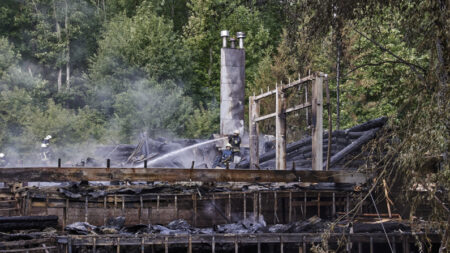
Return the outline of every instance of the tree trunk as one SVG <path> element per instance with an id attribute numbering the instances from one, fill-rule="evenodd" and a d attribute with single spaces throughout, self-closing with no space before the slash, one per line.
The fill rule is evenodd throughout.
<path id="1" fill-rule="evenodd" d="M 336 96 L 337 100 L 336 109 L 336 129 L 339 130 L 340 128 L 340 63 L 341 53 L 340 38 L 339 31 L 337 31 L 337 39 L 336 43 L 337 49 L 336 70 Z"/>
<path id="2" fill-rule="evenodd" d="M 66 38 L 66 89 L 69 90 L 70 88 L 70 45 L 69 30 L 68 11 L 68 5 L 67 0 L 65 0 L 65 20 Z"/>
<path id="3" fill-rule="evenodd" d="M 342 35 L 341 26 L 339 18 L 336 18 L 336 25 L 335 29 L 336 35 L 336 54 L 337 52 L 336 59 L 336 99 L 337 97 L 336 106 L 336 129 L 339 130 L 340 128 L 340 82 L 341 68 L 342 42 Z"/>
<path id="4" fill-rule="evenodd" d="M 56 11 L 56 7 L 55 0 L 53 0 L 53 12 L 55 21 L 57 38 L 59 43 L 61 42 L 61 32 L 60 25 L 58 21 Z M 61 90 L 62 84 L 62 69 L 60 65 L 58 71 L 57 88 L 58 92 L 62 91 Z"/>
<path id="5" fill-rule="evenodd" d="M 208 76 L 211 81 L 212 70 L 213 62 L 213 54 L 212 47 L 210 47 L 209 50 L 209 57 L 210 63 L 209 61 Z"/>

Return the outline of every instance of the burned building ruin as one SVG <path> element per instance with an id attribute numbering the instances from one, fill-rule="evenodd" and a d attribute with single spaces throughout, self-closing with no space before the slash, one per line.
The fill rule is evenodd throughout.
<path id="1" fill-rule="evenodd" d="M 0 169 L 0 178 L 6 185 L 1 189 L 0 212 L 0 252 L 242 252 L 317 252 L 318 245 L 327 245 L 329 252 L 419 252 L 425 243 L 436 253 L 441 241 L 438 231 L 429 230 L 425 221 L 417 221 L 414 227 L 409 223 L 407 209 L 402 213 L 391 213 L 390 204 L 378 204 L 367 183 L 377 176 L 357 169 L 366 162 L 363 149 L 385 126 L 387 118 L 383 117 L 343 130 L 331 131 L 331 123 L 324 121 L 323 108 L 329 103 L 327 75 L 319 72 L 282 84 L 277 84 L 276 89 L 249 96 L 249 132 L 244 133 L 245 81 L 245 64 L 244 33 L 237 32 L 238 46 L 228 31 L 222 31 L 220 132 L 215 140 L 177 140 L 151 139 L 144 135 L 137 145 L 124 144 L 99 147 L 98 152 L 104 160 L 90 160 L 78 166 L 65 166 L 60 160 L 51 167 L 13 167 Z M 242 160 L 233 166 L 225 168 L 212 168 L 213 159 L 224 144 L 224 137 L 237 129 L 243 137 Z M 311 135 L 288 143 L 286 114 L 306 109 L 311 111 Z M 259 132 L 258 123 L 275 117 L 276 135 L 267 141 Z M 287 90 L 309 85 L 305 102 L 288 103 Z M 275 112 L 261 116 L 259 100 L 275 95 Z M 32 185 L 26 182 L 51 182 L 55 184 Z M 265 142 L 274 144 L 265 149 Z"/>

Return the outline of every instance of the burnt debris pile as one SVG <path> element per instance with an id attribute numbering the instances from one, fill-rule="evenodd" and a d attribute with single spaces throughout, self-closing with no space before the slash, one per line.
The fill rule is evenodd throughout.
<path id="1" fill-rule="evenodd" d="M 355 159 L 356 155 L 361 154 L 362 147 L 375 137 L 377 132 L 384 126 L 387 121 L 387 117 L 381 117 L 344 130 L 337 130 L 332 132 L 330 152 L 330 169 L 335 170 L 344 169 L 352 169 L 356 170 L 364 161 L 361 159 Z M 311 170 L 312 154 L 312 138 L 308 137 L 301 140 L 293 142 L 287 145 L 286 150 L 286 156 L 288 167 L 292 168 L 293 165 L 296 170 Z M 260 168 L 275 168 L 275 157 L 276 152 L 273 145 L 268 142 L 264 144 L 264 148 L 272 146 L 272 149 L 259 156 Z M 329 133 L 324 133 L 323 138 L 323 154 L 324 164 L 326 164 Z M 249 168 L 249 163 L 247 158 L 246 161 L 240 163 L 238 167 L 245 168 Z"/>

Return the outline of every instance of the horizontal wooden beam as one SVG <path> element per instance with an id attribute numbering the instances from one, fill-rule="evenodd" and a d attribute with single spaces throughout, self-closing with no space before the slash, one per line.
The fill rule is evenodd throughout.
<path id="1" fill-rule="evenodd" d="M 286 113 L 288 113 L 303 109 L 309 107 L 311 107 L 311 103 L 307 102 L 309 103 L 300 104 L 287 109 L 286 108 Z M 265 120 L 276 116 L 276 113 L 271 113 L 269 114 L 255 118 L 254 121 L 257 122 Z"/>
<path id="2" fill-rule="evenodd" d="M 254 100 L 257 101 L 261 99 L 269 96 L 275 94 L 276 90 L 273 90 L 266 92 L 256 96 L 254 96 Z"/>
<path id="3" fill-rule="evenodd" d="M 282 90 L 285 90 L 299 85 L 305 83 L 305 82 L 314 80 L 316 78 L 315 75 L 311 75 L 297 80 L 293 82 L 286 84 L 282 86 Z M 254 101 L 257 101 L 269 96 L 270 96 L 276 93 L 276 89 L 265 92 L 259 95 L 254 96 Z"/>
<path id="4" fill-rule="evenodd" d="M 22 167 L 18 168 L 4 168 L 0 169 L 0 181 L 7 182 L 53 182 L 76 181 L 150 181 L 187 182 L 191 181 L 206 182 L 247 182 L 251 183 L 262 182 L 329 182 L 342 183 L 361 184 L 365 182 L 369 177 L 365 174 L 352 171 L 286 171 L 264 170 L 243 170 L 207 169 L 154 168 L 102 168 L 70 167 L 56 168 L 58 167 Z"/>
<path id="5" fill-rule="evenodd" d="M 303 109 L 309 107 L 311 107 L 311 103 L 307 102 L 307 103 L 297 105 L 293 107 L 286 109 L 286 113 L 288 113 Z"/>
<path id="6" fill-rule="evenodd" d="M 284 90 L 300 85 L 306 83 L 304 82 L 315 80 L 316 76 L 314 75 L 310 75 L 306 77 L 305 77 L 289 83 L 284 85 L 283 85 L 282 89 Z"/>
<path id="7" fill-rule="evenodd" d="M 269 114 L 255 118 L 254 121 L 257 122 L 271 118 L 276 116 L 276 113 L 273 113 Z"/>

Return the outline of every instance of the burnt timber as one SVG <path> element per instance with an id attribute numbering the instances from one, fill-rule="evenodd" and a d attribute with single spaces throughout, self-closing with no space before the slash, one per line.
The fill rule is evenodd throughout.
<path id="1" fill-rule="evenodd" d="M 264 182 L 308 182 L 312 183 L 325 182 L 360 184 L 364 183 L 371 175 L 360 173 L 353 171 L 292 171 L 256 170 L 237 170 L 215 169 L 189 169 L 167 168 L 109 168 L 63 167 L 59 168 L 53 167 L 29 167 L 27 168 L 2 168 L 0 171 L 0 177 L 3 182 L 28 182 L 39 181 L 43 182 L 86 181 L 162 181 L 171 182 L 188 181 L 205 182 L 247 182 L 251 183 Z"/>

